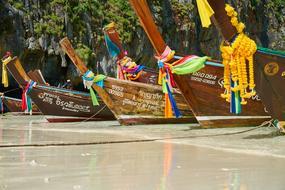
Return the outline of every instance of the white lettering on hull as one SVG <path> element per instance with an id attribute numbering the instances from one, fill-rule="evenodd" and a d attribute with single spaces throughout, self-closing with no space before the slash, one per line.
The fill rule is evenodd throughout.
<path id="1" fill-rule="evenodd" d="M 38 94 L 38 97 L 45 103 L 59 107 L 63 110 L 74 112 L 82 112 L 89 113 L 91 112 L 90 107 L 90 106 L 83 105 L 77 104 L 72 101 L 65 101 L 61 99 L 58 95 L 51 94 L 46 92 Z"/>
<path id="2" fill-rule="evenodd" d="M 160 111 L 163 101 L 164 96 L 163 94 L 158 92 L 156 93 L 144 91 L 145 90 L 141 89 L 140 88 L 138 92 L 126 92 L 126 90 L 123 86 L 113 85 L 112 84 L 111 89 L 107 89 L 107 92 L 112 95 L 121 98 L 123 98 L 123 100 L 119 100 L 122 102 L 122 105 L 126 105 L 133 106 L 137 107 L 137 110 L 142 111 L 148 110 L 149 111 Z M 126 96 L 131 96 L 131 98 L 127 97 Z"/>

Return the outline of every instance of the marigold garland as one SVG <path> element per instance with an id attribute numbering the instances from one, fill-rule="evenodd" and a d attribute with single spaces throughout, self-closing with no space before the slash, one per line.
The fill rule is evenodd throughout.
<path id="1" fill-rule="evenodd" d="M 229 102 L 231 101 L 231 96 L 232 92 L 239 92 L 241 99 L 240 104 L 244 105 L 247 103 L 245 99 L 250 98 L 256 94 L 254 89 L 255 85 L 254 79 L 253 56 L 257 49 L 255 42 L 245 35 L 243 31 L 245 27 L 244 23 L 239 22 L 237 16 L 238 15 L 234 8 L 227 4 L 225 8 L 227 15 L 231 18 L 231 22 L 233 26 L 237 29 L 238 35 L 232 44 L 227 44 L 223 42 L 220 48 L 222 55 L 223 62 L 224 66 L 224 83 L 225 93 L 220 96 L 225 99 Z M 235 86 L 231 87 L 231 82 L 232 80 Z M 250 92 L 246 91 L 249 87 Z M 248 69 L 246 63 L 248 61 Z"/>

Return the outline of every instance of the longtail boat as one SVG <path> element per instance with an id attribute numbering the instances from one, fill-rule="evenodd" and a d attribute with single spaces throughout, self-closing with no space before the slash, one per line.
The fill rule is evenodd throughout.
<path id="1" fill-rule="evenodd" d="M 272 118 L 277 119 L 283 123 L 285 120 L 285 88 L 284 84 L 285 78 L 285 52 L 280 52 L 264 48 L 258 48 L 254 56 L 254 75 L 256 86 L 255 88 L 267 110 L 272 117 Z M 237 30 L 232 24 L 230 18 L 227 14 L 225 9 L 225 5 L 226 5 L 224 0 L 208 0 L 209 5 L 210 5 L 214 12 L 213 16 L 210 18 L 215 22 L 213 22 L 221 33 L 224 39 L 229 43 L 233 43 L 238 34 Z"/>
<path id="2" fill-rule="evenodd" d="M 2 104 L 0 107 L 2 112 L 4 112 L 4 106 L 2 105 L 5 105 L 8 109 L 7 111 L 12 113 L 14 115 L 26 115 L 31 113 L 23 112 L 22 109 L 22 100 L 20 99 L 7 96 L 3 93 L 2 95 L 1 93 L 1 100 L 0 104 Z M 34 70 L 36 71 L 32 71 L 28 72 L 30 77 L 32 76 L 33 78 L 32 79 L 38 83 L 46 84 L 45 83 L 45 81 L 42 75 L 40 70 Z M 38 115 L 42 114 L 40 110 L 38 108 L 33 102 L 32 104 L 32 114 L 34 115 Z M 40 76 L 38 77 L 34 77 L 35 76 Z"/>
<path id="3" fill-rule="evenodd" d="M 223 65 L 219 62 L 210 60 L 205 63 L 204 68 L 192 74 L 187 74 L 181 75 L 173 74 L 174 79 L 177 86 L 181 91 L 183 95 L 193 112 L 201 126 L 206 128 L 213 127 L 225 127 L 248 126 L 254 126 L 259 125 L 263 122 L 270 119 L 270 116 L 265 112 L 264 107 L 257 96 L 249 100 L 251 106 L 244 106 L 241 114 L 236 115 L 229 112 L 229 106 L 220 96 L 220 94 L 224 93 L 223 85 Z M 138 17 L 158 56 L 162 55 L 168 47 L 162 37 L 152 17 L 152 14 L 147 4 L 146 0 L 129 0 Z M 177 61 L 176 56 L 170 62 Z"/>
<path id="4" fill-rule="evenodd" d="M 177 105 L 182 113 L 183 117 L 177 118 L 173 117 L 165 118 L 165 105 L 164 98 L 165 96 L 162 91 L 162 87 L 158 85 L 154 85 L 148 84 L 141 82 L 137 82 L 106 77 L 104 80 L 104 84 L 103 87 L 99 86 L 94 83 L 92 86 L 104 102 L 114 114 L 115 116 L 122 125 L 141 124 L 151 124 L 174 123 L 187 123 L 196 122 L 196 120 L 182 96 L 178 90 L 174 90 L 174 97 L 177 101 Z M 75 52 L 68 38 L 63 38 L 60 42 L 61 47 L 66 53 L 74 64 L 78 69 L 80 71 L 81 75 L 85 75 L 89 71 L 83 62 Z M 145 74 L 146 78 L 151 75 Z"/>
<path id="5" fill-rule="evenodd" d="M 4 105 L 8 108 L 8 111 L 12 113 L 14 115 L 25 115 L 29 114 L 22 111 L 22 100 L 20 99 L 10 97 L 6 96 L 1 96 L 2 101 Z M 36 105 L 33 102 L 32 109 L 33 115 L 40 115 L 42 114 Z M 1 107 L 3 110 L 3 105 Z M 1 111 L 2 113 L 2 110 Z"/>
<path id="6" fill-rule="evenodd" d="M 158 72 L 154 69 L 143 66 L 141 67 L 143 68 L 138 75 L 136 72 L 136 77 L 128 77 L 126 74 L 128 61 L 130 63 L 134 63 L 131 58 L 126 55 L 121 41 L 118 33 L 115 27 L 115 23 L 113 22 L 103 28 L 105 38 L 105 42 L 110 55 L 113 59 L 116 59 L 117 67 L 117 78 L 119 79 L 126 80 L 130 80 L 138 82 L 157 85 L 158 77 Z M 135 64 L 135 66 L 139 66 L 137 65 Z"/>
<path id="7" fill-rule="evenodd" d="M 37 82 L 37 84 L 43 85 L 47 85 L 47 83 L 42 74 L 40 70 L 36 69 L 38 70 L 30 71 L 27 73 L 28 75 L 31 79 L 32 80 L 36 82 Z"/>
<path id="8" fill-rule="evenodd" d="M 102 103 L 98 106 L 93 106 L 91 99 L 89 94 L 77 91 L 60 88 L 44 85 L 29 85 L 31 79 L 24 70 L 18 58 L 14 57 L 13 59 L 6 64 L 6 66 L 9 71 L 21 87 L 26 91 L 28 90 L 27 95 L 31 96 L 30 97 L 44 115 L 49 122 L 71 122 L 82 121 L 113 120 L 114 117 L 111 111 L 100 100 L 98 101 Z"/>

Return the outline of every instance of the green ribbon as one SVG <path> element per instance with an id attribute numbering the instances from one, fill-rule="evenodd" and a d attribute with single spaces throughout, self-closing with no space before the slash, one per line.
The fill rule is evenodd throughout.
<path id="1" fill-rule="evenodd" d="M 99 103 L 97 99 L 97 97 L 92 87 L 90 87 L 89 90 L 92 102 L 93 106 L 95 106 L 99 105 Z"/>
<path id="2" fill-rule="evenodd" d="M 103 82 L 106 77 L 105 75 L 99 74 L 100 75 L 96 75 L 94 78 L 93 82 L 97 83 L 95 84 L 101 87 L 102 89 L 103 87 Z M 99 103 L 97 99 L 97 97 L 92 87 L 90 87 L 90 95 L 92 100 L 93 106 L 99 105 Z"/>
<path id="3" fill-rule="evenodd" d="M 194 73 L 198 71 L 203 68 L 204 68 L 205 64 L 208 58 L 207 56 L 203 56 L 205 57 L 201 57 L 193 59 L 182 64 L 177 65 L 171 68 L 173 74 L 174 73 L 178 75 L 182 75 Z"/>
<path id="4" fill-rule="evenodd" d="M 164 94 L 167 93 L 168 93 L 165 79 L 163 76 L 162 81 L 162 89 Z"/>

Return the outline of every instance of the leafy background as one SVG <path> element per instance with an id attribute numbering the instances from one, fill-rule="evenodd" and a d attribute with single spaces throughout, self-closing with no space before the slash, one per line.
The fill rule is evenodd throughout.
<path id="1" fill-rule="evenodd" d="M 156 68 L 156 63 L 153 57 L 154 51 L 127 0 L 0 0 L 0 54 L 4 55 L 5 51 L 11 51 L 15 55 L 19 56 L 26 70 L 41 69 L 47 80 L 55 86 L 71 78 L 75 86 L 79 85 L 81 81 L 74 67 L 59 48 L 58 41 L 65 36 L 69 37 L 76 48 L 77 53 L 81 56 L 89 67 L 107 75 L 114 76 L 115 66 L 114 60 L 110 58 L 104 44 L 102 29 L 105 25 L 113 21 L 116 23 L 118 31 L 126 49 L 131 57 L 140 64 Z M 189 54 L 208 55 L 216 59 L 221 59 L 218 49 L 221 38 L 214 26 L 207 29 L 202 28 L 197 11 L 196 0 L 154 0 L 149 2 L 154 17 L 164 38 L 171 48 L 183 54 Z M 285 0 L 228 0 L 227 2 L 234 6 L 239 13 L 240 18 L 247 26 L 247 32 L 260 46 L 269 47 L 278 50 L 285 50 Z M 12 88 L 17 87 L 16 83 L 12 81 Z M 1 91 L 7 90 L 1 87 Z"/>

